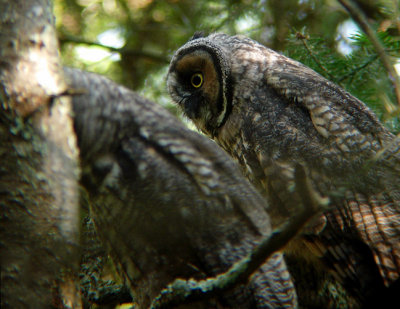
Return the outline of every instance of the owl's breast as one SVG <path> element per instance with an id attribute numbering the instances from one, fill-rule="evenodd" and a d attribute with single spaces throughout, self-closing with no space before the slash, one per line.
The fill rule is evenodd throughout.
<path id="1" fill-rule="evenodd" d="M 213 139 L 227 152 L 235 158 L 239 157 L 236 151 L 241 149 L 242 139 L 241 137 L 242 133 L 242 128 L 244 120 L 240 113 L 234 111 L 228 118 L 224 125 L 219 128 L 218 133 Z"/>

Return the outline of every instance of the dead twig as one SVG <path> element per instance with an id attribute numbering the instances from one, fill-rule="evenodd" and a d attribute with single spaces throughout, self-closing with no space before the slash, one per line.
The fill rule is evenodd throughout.
<path id="1" fill-rule="evenodd" d="M 299 32 L 296 33 L 296 38 L 300 40 L 307 51 L 319 68 L 327 74 L 332 81 L 336 80 L 335 79 L 335 78 L 329 71 L 319 60 L 315 54 L 311 49 L 307 43 L 307 36 L 306 36 Z"/>

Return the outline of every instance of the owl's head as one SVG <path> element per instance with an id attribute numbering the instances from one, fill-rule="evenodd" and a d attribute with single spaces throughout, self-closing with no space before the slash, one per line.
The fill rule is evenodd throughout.
<path id="1" fill-rule="evenodd" d="M 194 37 L 179 49 L 176 52 L 172 59 L 169 70 L 167 80 L 167 84 L 169 92 L 173 99 L 180 107 L 186 116 L 190 118 L 200 130 L 211 136 L 215 136 L 215 131 L 223 124 L 231 106 L 231 96 L 232 90 L 230 89 L 231 65 L 226 47 L 226 41 L 229 37 L 222 34 L 215 34 L 207 37 Z"/>
<path id="2" fill-rule="evenodd" d="M 167 79 L 168 90 L 173 99 L 180 107 L 186 116 L 190 118 L 200 130 L 212 137 L 216 136 L 219 128 L 224 124 L 231 112 L 236 84 L 240 84 L 241 89 L 247 88 L 249 93 L 257 86 L 256 81 L 262 82 L 263 78 L 259 76 L 265 63 L 274 57 L 275 52 L 244 36 L 231 36 L 219 33 L 215 33 L 205 37 L 196 35 L 176 51 L 171 61 Z"/>

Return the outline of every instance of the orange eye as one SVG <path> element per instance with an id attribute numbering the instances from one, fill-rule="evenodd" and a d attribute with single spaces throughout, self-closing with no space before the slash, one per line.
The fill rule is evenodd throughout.
<path id="1" fill-rule="evenodd" d="M 200 73 L 196 73 L 191 76 L 191 84 L 194 88 L 198 88 L 202 86 L 204 80 L 203 79 L 203 75 Z"/>

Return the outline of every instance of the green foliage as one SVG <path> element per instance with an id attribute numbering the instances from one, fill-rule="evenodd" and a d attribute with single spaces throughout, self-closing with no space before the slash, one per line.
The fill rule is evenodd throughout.
<path id="1" fill-rule="evenodd" d="M 289 43 L 285 52 L 286 55 L 301 62 L 310 67 L 328 79 L 341 86 L 371 107 L 375 112 L 385 123 L 391 130 L 396 132 L 400 131 L 400 126 L 398 114 L 399 110 L 397 106 L 393 86 L 386 71 L 382 65 L 377 53 L 371 44 L 369 39 L 363 33 L 358 33 L 350 37 L 352 42 L 351 46 L 352 50 L 349 54 L 344 55 L 336 49 L 328 48 L 324 39 L 309 36 L 303 33 L 297 32 L 293 33 L 289 38 Z M 383 44 L 388 54 L 395 58 L 400 58 L 400 42 L 386 32 L 378 32 L 378 37 Z"/>
<path id="2" fill-rule="evenodd" d="M 336 0 L 261 0 L 257 1 L 213 0 L 197 1 L 179 0 L 55 0 L 55 10 L 62 54 L 65 64 L 106 75 L 116 81 L 161 104 L 177 114 L 175 107 L 171 103 L 166 90 L 165 79 L 169 60 L 174 51 L 191 37 L 195 31 L 211 32 L 219 31 L 231 34 L 241 33 L 250 36 L 261 43 L 300 61 L 316 70 L 329 79 L 340 85 L 371 106 L 391 129 L 399 131 L 398 118 L 394 117 L 398 111 L 392 84 L 368 38 L 361 34 L 353 36 L 352 52 L 345 56 L 338 51 L 339 29 L 349 17 Z M 396 23 L 399 17 L 399 7 L 394 0 L 357 0 L 358 5 L 376 28 L 385 29 L 378 33 L 390 56 L 399 58 L 400 43 L 398 39 L 400 28 Z M 298 35 L 293 29 L 304 29 Z M 106 37 L 114 39 L 113 46 Z"/>
<path id="3" fill-rule="evenodd" d="M 337 2 L 330 0 L 310 0 L 306 1 L 288 0 L 251 1 L 247 0 L 237 1 L 230 0 L 216 1 L 163 0 L 159 1 L 149 0 L 55 0 L 55 11 L 63 55 L 66 63 L 104 73 L 134 89 L 142 88 L 145 77 L 157 71 L 164 66 L 173 52 L 197 31 L 202 30 L 206 32 L 221 31 L 231 34 L 240 33 L 246 34 L 275 49 L 282 50 L 286 43 L 285 39 L 291 27 L 308 27 L 310 33 L 317 34 L 322 30 L 333 43 L 336 26 L 346 17 Z M 123 40 L 123 46 L 119 48 L 120 60 L 105 59 L 99 63 L 80 58 L 76 50 L 77 46 L 90 46 L 99 41 L 99 35 L 110 29 L 118 30 Z M 322 24 L 323 16 L 329 16 L 328 21 L 325 17 Z"/>

